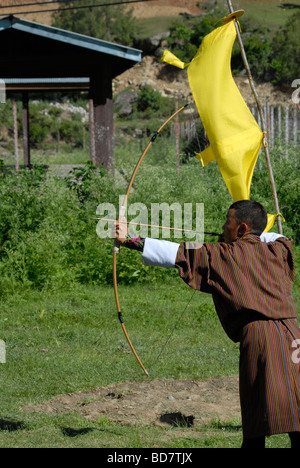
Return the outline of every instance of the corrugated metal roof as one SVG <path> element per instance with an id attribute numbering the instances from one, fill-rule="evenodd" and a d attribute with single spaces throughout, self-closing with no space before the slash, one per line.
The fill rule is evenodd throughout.
<path id="1" fill-rule="evenodd" d="M 66 77 L 64 78 L 7 78 L 1 79 L 2 83 L 9 84 L 34 84 L 38 83 L 49 84 L 56 84 L 75 83 L 82 84 L 80 83 L 85 83 L 89 84 L 90 82 L 90 78 L 84 78 L 86 77 L 80 78 Z"/>
<path id="2" fill-rule="evenodd" d="M 142 51 L 137 49 L 87 36 L 38 23 L 22 19 L 11 15 L 0 20 L 0 32 L 10 28 L 46 38 L 73 45 L 79 47 L 88 49 L 97 52 L 110 55 L 131 61 L 140 62 L 142 58 Z"/>

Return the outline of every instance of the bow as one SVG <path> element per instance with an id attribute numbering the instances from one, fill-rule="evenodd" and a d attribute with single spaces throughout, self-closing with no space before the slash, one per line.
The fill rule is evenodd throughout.
<path id="1" fill-rule="evenodd" d="M 119 244 L 115 241 L 113 249 L 113 284 L 116 304 L 118 317 L 125 336 L 130 347 L 136 359 L 146 375 L 149 377 L 149 373 L 143 364 L 136 351 L 130 339 L 126 329 L 122 315 L 120 304 L 118 291 L 117 272 L 117 256 L 120 250 Z M 125 215 L 129 197 L 133 184 L 135 178 L 139 168 L 146 155 L 153 144 L 157 137 L 168 123 L 177 115 L 184 109 L 188 106 L 188 103 L 174 112 L 161 126 L 153 135 L 136 165 L 131 177 L 124 199 L 123 204 L 119 211 L 119 219 Z"/>

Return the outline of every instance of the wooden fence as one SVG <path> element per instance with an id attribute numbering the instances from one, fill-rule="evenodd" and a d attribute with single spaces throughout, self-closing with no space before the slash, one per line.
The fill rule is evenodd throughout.
<path id="1" fill-rule="evenodd" d="M 297 105 L 283 106 L 278 104 L 277 106 L 266 104 L 263 108 L 265 122 L 266 126 L 268 142 L 270 147 L 274 147 L 275 143 L 279 141 L 286 146 L 297 146 L 300 142 L 300 135 L 299 131 L 300 127 L 300 111 Z M 250 110 L 260 126 L 260 117 L 255 107 L 250 107 Z"/>
<path id="2" fill-rule="evenodd" d="M 268 144 L 271 149 L 277 144 L 279 144 L 286 147 L 286 154 L 288 154 L 288 146 L 296 146 L 300 144 L 300 110 L 298 106 L 294 104 L 289 106 L 264 104 L 263 109 L 264 117 L 267 133 Z M 201 145 L 205 144 L 205 133 L 200 135 L 198 130 L 201 126 L 201 120 L 198 118 L 188 118 L 173 124 L 171 130 L 171 135 L 177 137 L 180 141 L 185 140 L 189 142 L 194 139 L 195 139 L 195 151 L 199 151 L 199 142 L 197 142 L 197 138 L 201 139 Z M 261 128 L 261 120 L 257 108 L 253 106 L 248 106 L 259 125 Z M 196 144 L 198 144 L 198 148 L 196 149 Z"/>

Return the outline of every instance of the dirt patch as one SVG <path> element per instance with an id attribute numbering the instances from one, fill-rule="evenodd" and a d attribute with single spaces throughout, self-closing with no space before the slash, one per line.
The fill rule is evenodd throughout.
<path id="1" fill-rule="evenodd" d="M 136 18 L 147 18 L 169 16 L 178 16 L 186 13 L 193 15 L 198 15 L 202 12 L 198 5 L 200 3 L 199 0 L 163 0 L 165 1 L 157 0 L 158 1 L 153 0 L 149 3 L 137 4 L 133 5 L 133 13 Z M 129 8 L 132 8 L 132 5 L 129 5 Z"/>
<path id="2" fill-rule="evenodd" d="M 77 393 L 60 395 L 44 404 L 23 406 L 22 411 L 41 412 L 47 414 L 65 414 L 72 411 L 76 411 L 82 416 L 92 421 L 97 421 L 101 418 L 106 418 L 117 423 L 134 426 L 149 426 L 154 425 L 164 427 L 178 426 L 187 427 L 198 427 L 211 421 L 217 419 L 224 421 L 232 420 L 240 417 L 240 409 L 238 383 L 238 377 L 226 377 L 204 381 L 188 380 L 149 380 L 142 382 L 129 382 L 83 391 Z"/>
<path id="3" fill-rule="evenodd" d="M 50 10 L 59 8 L 59 3 L 54 3 L 50 5 L 45 0 L 39 4 L 35 5 L 33 1 L 23 0 L 7 0 L 3 3 L 9 7 L 6 8 L 2 7 L 1 14 L 14 15 L 20 18 L 27 20 L 36 22 L 47 25 L 51 25 L 52 21 L 52 17 L 53 13 L 48 11 L 41 13 L 34 13 L 28 14 L 28 12 L 37 12 L 45 10 Z M 29 3 L 33 3 L 33 5 L 26 5 Z"/>

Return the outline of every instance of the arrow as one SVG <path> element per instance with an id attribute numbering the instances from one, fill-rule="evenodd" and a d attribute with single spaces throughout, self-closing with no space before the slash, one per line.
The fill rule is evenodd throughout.
<path id="1" fill-rule="evenodd" d="M 167 227 L 163 226 L 147 224 L 142 223 L 128 222 L 123 221 L 125 222 L 118 221 L 120 225 L 121 224 L 125 224 L 129 225 L 130 224 L 138 226 L 151 227 L 168 230 L 184 232 L 189 233 L 201 234 L 213 236 L 220 236 L 220 234 L 219 233 L 209 232 L 203 232 L 191 230 L 176 228 Z M 109 222 L 116 223 L 116 220 L 114 220 L 106 218 L 101 218 L 93 217 L 92 219 Z"/>

